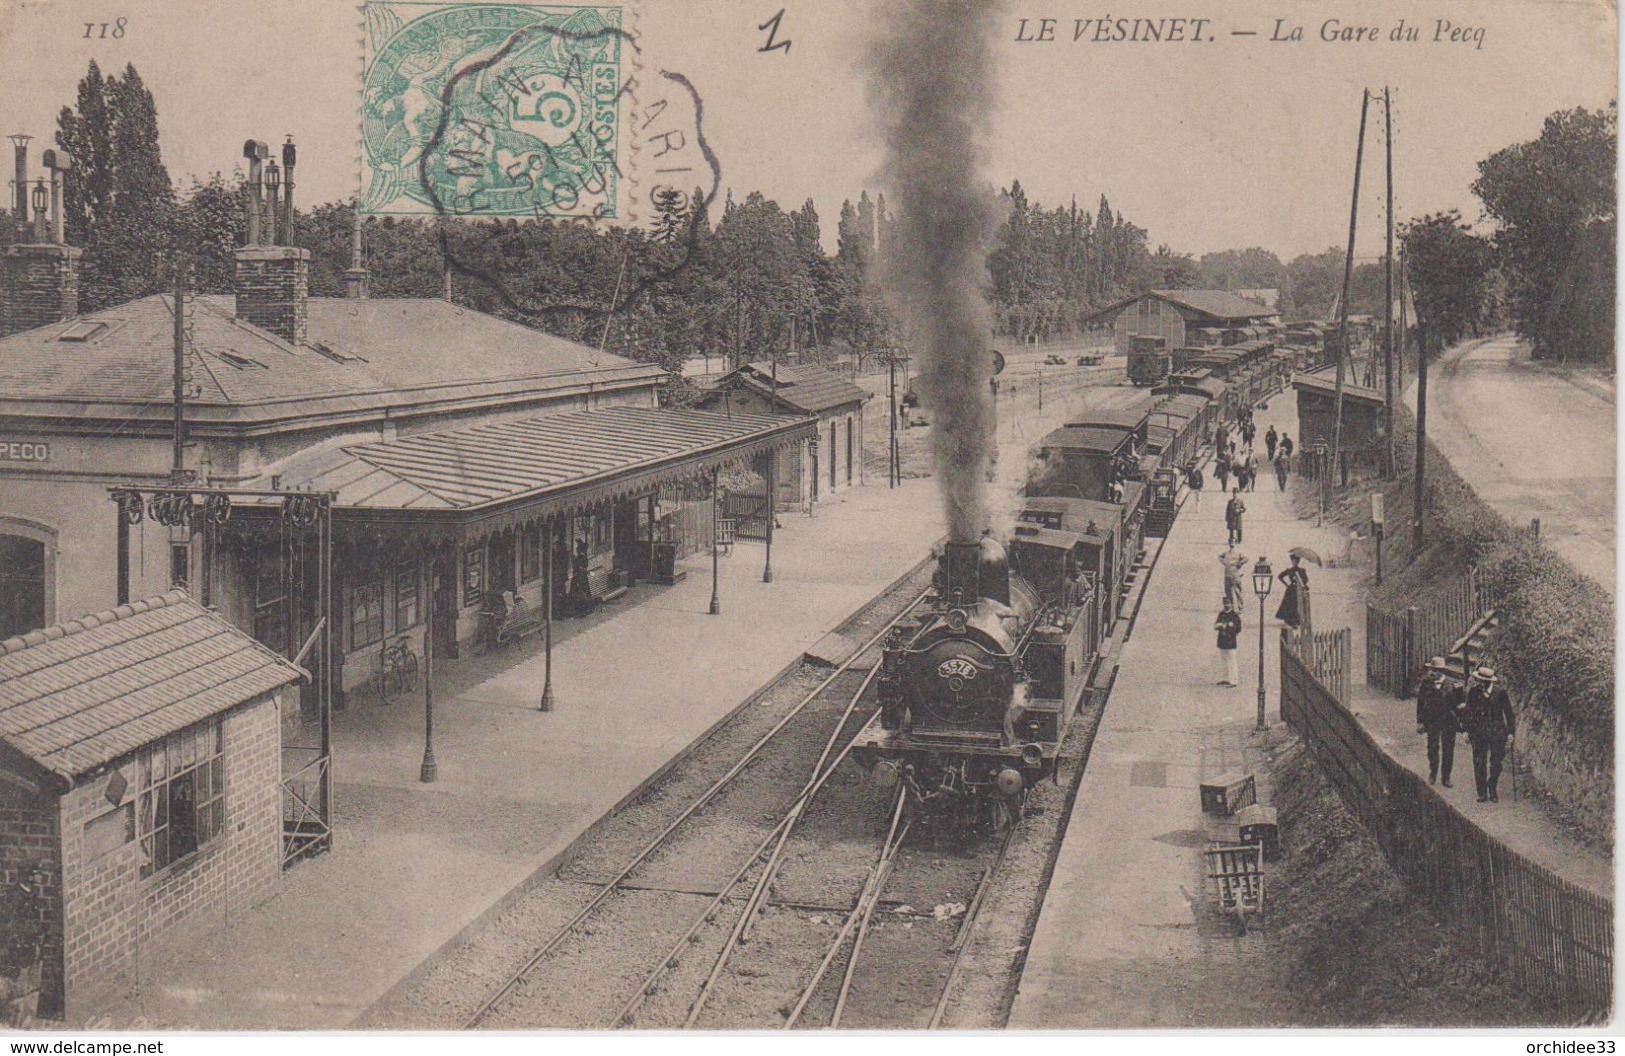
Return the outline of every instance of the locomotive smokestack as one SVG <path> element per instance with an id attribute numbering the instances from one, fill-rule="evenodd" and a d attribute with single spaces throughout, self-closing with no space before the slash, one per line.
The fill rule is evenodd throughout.
<path id="1" fill-rule="evenodd" d="M 942 601 L 950 605 L 973 605 L 981 596 L 979 570 L 981 559 L 981 546 L 979 542 L 957 542 L 951 541 L 946 544 L 942 559 L 943 577 L 943 590 Z"/>
<path id="2" fill-rule="evenodd" d="M 873 110 L 885 121 L 883 174 L 898 210 L 880 258 L 882 281 L 891 300 L 921 336 L 923 346 L 922 395 L 933 415 L 934 463 L 952 541 L 974 544 L 988 523 L 987 476 L 994 450 L 994 409 L 987 349 L 992 317 L 983 291 L 988 279 L 984 244 L 993 227 L 993 194 L 982 174 L 994 108 L 992 44 L 997 34 L 997 5 L 989 0 L 892 0 L 885 11 L 883 36 L 867 57 Z"/>

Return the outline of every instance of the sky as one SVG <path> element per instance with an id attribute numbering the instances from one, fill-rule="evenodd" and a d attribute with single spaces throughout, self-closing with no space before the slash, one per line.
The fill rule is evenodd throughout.
<path id="1" fill-rule="evenodd" d="M 1258 245 L 1288 258 L 1345 242 L 1362 88 L 1393 90 L 1396 214 L 1400 219 L 1445 208 L 1480 215 L 1470 189 L 1478 161 L 1503 146 L 1538 136 L 1544 116 L 1559 108 L 1603 106 L 1617 94 L 1617 14 L 1604 0 L 1427 0 L 1297 3 L 1286 0 L 1139 0 L 1113 5 L 1016 0 L 999 17 L 995 68 L 965 75 L 994 77 L 1000 103 L 982 119 L 985 178 L 1001 187 L 1018 178 L 1033 201 L 1094 209 L 1101 195 L 1159 243 L 1193 254 Z M 359 183 L 358 102 L 363 59 L 361 7 L 344 0 L 0 0 L 0 133 L 29 132 L 45 147 L 89 60 L 107 69 L 134 63 L 157 98 L 164 160 L 178 182 L 237 167 L 245 138 L 277 143 L 290 133 L 300 146 L 300 204 L 349 199 Z M 639 79 L 629 106 L 647 111 L 670 87 L 658 71 L 682 72 L 705 102 L 705 134 L 735 195 L 758 189 L 789 209 L 812 197 L 830 243 L 841 200 L 877 190 L 878 151 L 861 58 L 884 25 L 883 5 L 868 0 L 652 0 L 626 5 L 638 45 Z M 1371 108 L 1357 254 L 1380 253 L 1382 223 L 1382 109 Z M 1103 41 L 1078 19 L 1125 19 L 1185 20 L 1182 42 Z M 1321 40 L 1329 21 L 1335 29 L 1375 27 L 1377 40 Z M 646 143 L 633 174 L 651 184 Z M 1401 18 L 1419 40 L 1390 40 Z M 1282 37 L 1301 26 L 1305 40 L 1273 41 L 1279 18 Z M 770 33 L 791 47 L 762 52 Z M 776 30 L 760 29 L 782 9 Z"/>

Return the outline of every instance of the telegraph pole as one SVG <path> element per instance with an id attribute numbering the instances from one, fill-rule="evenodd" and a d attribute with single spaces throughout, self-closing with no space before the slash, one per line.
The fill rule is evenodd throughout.
<path id="1" fill-rule="evenodd" d="M 889 383 L 889 429 L 888 452 L 888 479 L 890 488 L 894 488 L 898 485 L 897 446 L 897 424 L 896 361 L 894 350 L 888 349 Z"/>
<path id="2" fill-rule="evenodd" d="M 1335 413 L 1333 439 L 1331 452 L 1332 472 L 1340 472 L 1342 455 L 1340 443 L 1341 437 L 1345 374 L 1345 357 L 1349 357 L 1352 364 L 1348 323 L 1357 221 L 1358 201 L 1368 109 L 1370 98 L 1369 89 L 1362 92 L 1362 105 L 1351 201 L 1350 223 L 1340 306 L 1339 335 L 1339 349 L 1335 374 Z"/>
<path id="3" fill-rule="evenodd" d="M 1395 236 L 1393 158 L 1391 110 L 1391 89 L 1385 86 L 1384 91 L 1386 166 L 1386 249 L 1384 261 L 1385 287 L 1385 325 L 1384 397 L 1385 456 L 1382 475 L 1386 479 L 1391 478 L 1394 472 L 1395 452 L 1393 424 L 1395 392 L 1394 379 L 1394 242 Z"/>
<path id="4" fill-rule="evenodd" d="M 173 430 L 172 479 L 178 483 L 184 474 L 185 425 L 185 394 L 187 329 L 188 267 L 182 262 L 176 261 L 173 297 Z"/>

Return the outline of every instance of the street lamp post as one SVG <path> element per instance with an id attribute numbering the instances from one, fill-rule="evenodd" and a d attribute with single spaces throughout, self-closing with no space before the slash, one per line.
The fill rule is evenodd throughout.
<path id="1" fill-rule="evenodd" d="M 420 767 L 420 783 L 433 783 L 437 781 L 438 769 L 433 747 L 433 685 L 434 615 L 437 585 L 433 561 L 431 561 L 429 579 L 429 598 L 426 612 L 423 642 L 424 714 L 424 749 Z"/>
<path id="2" fill-rule="evenodd" d="M 1274 578 L 1272 568 L 1267 560 L 1261 556 L 1258 560 L 1252 572 L 1253 585 L 1259 604 L 1258 678 L 1257 697 L 1257 713 L 1256 730 L 1261 731 L 1266 730 L 1266 703 L 1264 654 L 1265 602 L 1271 592 Z"/>
<path id="3" fill-rule="evenodd" d="M 709 615 L 720 615 L 719 584 L 720 531 L 719 522 L 719 497 L 718 493 L 719 473 L 718 467 L 713 467 L 711 473 L 711 492 L 713 511 L 713 522 L 712 571 L 713 589 L 709 605 Z"/>

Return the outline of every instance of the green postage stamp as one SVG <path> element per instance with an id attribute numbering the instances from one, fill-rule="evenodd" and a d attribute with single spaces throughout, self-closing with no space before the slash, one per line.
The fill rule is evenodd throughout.
<path id="1" fill-rule="evenodd" d="M 361 106 L 361 211 L 365 214 L 628 219 L 628 196 L 623 124 L 631 113 L 629 55 L 635 50 L 620 6 L 568 6 L 522 3 L 421 3 L 365 2 L 365 58 Z"/>

